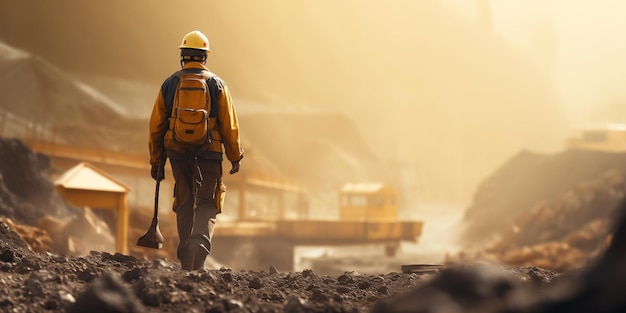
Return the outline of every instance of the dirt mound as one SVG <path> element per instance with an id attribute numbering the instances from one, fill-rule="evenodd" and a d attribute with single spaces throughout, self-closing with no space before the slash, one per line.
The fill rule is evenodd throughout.
<path id="1" fill-rule="evenodd" d="M 569 150 L 552 156 L 541 155 L 523 151 L 512 159 L 483 183 L 477 193 L 473 204 L 466 213 L 464 242 L 469 246 L 481 243 L 486 254 L 509 265 L 536 265 L 561 271 L 573 268 L 580 268 L 599 255 L 606 247 L 610 239 L 611 228 L 618 204 L 623 200 L 626 189 L 626 154 L 594 151 Z"/>
<path id="2" fill-rule="evenodd" d="M 0 139 L 0 214 L 10 218 L 17 222 L 33 226 L 45 215 L 60 217 L 66 217 L 74 213 L 75 209 L 63 202 L 56 193 L 53 185 L 42 173 L 49 169 L 49 159 L 44 155 L 35 153 L 18 139 Z"/>
<path id="3" fill-rule="evenodd" d="M 0 221 L 13 231 L 17 233 L 20 238 L 25 242 L 30 249 L 36 252 L 43 252 L 50 251 L 53 244 L 52 239 L 46 231 L 40 228 L 21 224 L 15 224 L 11 219 L 0 217 Z"/>
<path id="4" fill-rule="evenodd" d="M 51 170 L 48 157 L 39 153 L 35 153 L 23 143 L 16 139 L 0 139 L 0 219 L 8 226 L 19 234 L 32 250 L 39 252 L 51 251 L 57 253 L 77 255 L 87 254 L 91 250 L 114 251 L 114 240 L 106 224 L 89 208 L 77 208 L 65 202 L 55 191 L 55 187 L 43 174 Z"/>
<path id="5" fill-rule="evenodd" d="M 590 197 L 583 194 L 586 189 L 593 189 L 601 177 L 609 172 L 620 174 L 626 173 L 626 154 L 579 150 L 567 150 L 554 155 L 545 155 L 533 153 L 529 151 L 522 151 L 511 159 L 493 174 L 481 183 L 475 195 L 473 203 L 466 212 L 465 219 L 467 227 L 463 238 L 468 242 L 485 240 L 504 231 L 511 226 L 511 221 L 519 215 L 528 211 L 542 202 L 565 200 L 570 196 L 583 199 Z M 613 208 L 620 200 L 616 197 L 617 201 L 606 198 L 595 199 L 593 204 L 599 209 L 598 216 L 605 216 L 608 208 Z M 588 212 L 587 216 L 581 216 L 579 220 L 584 220 L 594 213 Z M 573 227 L 579 227 L 578 223 Z"/>

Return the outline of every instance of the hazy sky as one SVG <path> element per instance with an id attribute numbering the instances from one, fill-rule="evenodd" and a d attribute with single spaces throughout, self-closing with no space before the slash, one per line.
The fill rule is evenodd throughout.
<path id="1" fill-rule="evenodd" d="M 542 36 L 550 36 L 549 32 L 553 32 L 556 40 L 556 57 L 558 86 L 563 103 L 574 122 L 585 122 L 585 116 L 595 107 L 617 99 L 626 99 L 626 36 L 622 35 L 626 27 L 626 0 L 493 0 L 491 5 L 494 30 L 508 39 L 541 62 L 541 51 L 537 51 L 537 42 Z M 460 12 L 472 18 L 476 18 L 476 1 L 464 0 L 444 0 L 450 5 L 458 8 Z"/>
<path id="2" fill-rule="evenodd" d="M 467 198 L 474 192 L 476 184 L 519 150 L 556 151 L 562 149 L 569 131 L 585 121 L 589 112 L 618 99 L 626 99 L 626 61 L 626 38 L 619 32 L 626 28 L 626 0 L 341 0 L 296 1 L 288 0 L 247 1 L 243 0 L 154 2 L 148 0 L 93 2 L 76 0 L 32 1 L 0 0 L 0 40 L 40 55 L 64 70 L 146 81 L 153 87 L 143 104 L 149 107 L 161 80 L 178 67 L 178 46 L 182 35 L 193 29 L 201 29 L 209 36 L 213 50 L 208 65 L 227 81 L 242 111 L 255 102 L 263 111 L 269 107 L 303 106 L 342 112 L 360 128 L 375 152 L 389 159 L 410 163 L 417 167 L 426 187 L 438 186 L 443 198 L 458 192 Z M 123 103 L 133 105 L 134 97 Z M 480 4 L 488 6 L 488 10 L 480 10 Z"/>

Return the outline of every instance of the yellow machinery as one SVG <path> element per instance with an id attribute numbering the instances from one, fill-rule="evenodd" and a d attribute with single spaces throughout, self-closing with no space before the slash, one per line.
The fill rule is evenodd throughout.
<path id="1" fill-rule="evenodd" d="M 396 253 L 393 248 L 401 241 L 417 241 L 422 231 L 422 221 L 401 221 L 397 219 L 397 194 L 394 188 L 382 183 L 352 183 L 342 186 L 339 195 L 339 220 L 280 220 L 276 222 L 276 234 L 294 240 L 314 244 L 354 244 L 385 243 L 389 244 L 388 254 Z"/>
<path id="2" fill-rule="evenodd" d="M 295 246 L 324 246 L 384 244 L 386 255 L 393 256 L 397 251 L 402 240 L 416 242 L 422 233 L 423 221 L 406 221 L 398 220 L 398 209 L 397 192 L 388 185 L 381 183 L 355 183 L 343 185 L 339 193 L 339 220 L 287 219 L 268 220 L 264 221 L 242 219 L 235 221 L 219 221 L 215 231 L 215 249 L 212 256 L 236 269 L 238 262 L 246 262 L 241 268 L 259 267 L 264 268 L 271 265 L 289 270 L 293 267 L 294 250 Z"/>
<path id="3" fill-rule="evenodd" d="M 397 208 L 397 192 L 392 188 L 382 183 L 351 183 L 343 186 L 340 193 L 339 215 L 341 220 L 396 220 L 398 211 Z"/>

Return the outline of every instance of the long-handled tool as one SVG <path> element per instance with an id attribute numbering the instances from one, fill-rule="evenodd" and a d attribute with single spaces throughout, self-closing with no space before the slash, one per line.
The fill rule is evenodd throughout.
<path id="1" fill-rule="evenodd" d="M 158 221 L 158 208 L 159 190 L 162 173 L 164 168 L 165 160 L 163 160 L 163 163 L 159 166 L 157 175 L 154 206 L 154 213 L 153 217 L 152 222 L 148 230 L 145 234 L 138 238 L 137 245 L 139 246 L 156 249 L 161 249 L 163 245 L 164 238 L 159 228 Z"/>

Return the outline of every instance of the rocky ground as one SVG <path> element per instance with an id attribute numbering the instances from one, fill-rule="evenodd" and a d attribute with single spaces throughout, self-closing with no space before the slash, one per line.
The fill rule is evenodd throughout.
<path id="1" fill-rule="evenodd" d="M 505 267 L 492 265 L 456 266 L 429 273 L 412 273 L 396 272 L 377 275 L 361 275 L 352 271 L 336 276 L 318 275 L 309 269 L 301 272 L 253 271 L 234 272 L 225 268 L 217 270 L 182 271 L 179 266 L 163 259 L 152 260 L 140 259 L 125 255 L 93 252 L 88 255 L 77 257 L 32 252 L 16 233 L 0 222 L 0 312 L 286 312 L 478 312 L 625 312 L 626 302 L 622 292 L 626 286 L 626 256 L 623 248 L 626 243 L 626 223 L 622 223 L 605 256 L 595 265 L 583 271 L 560 274 L 535 267 Z"/>
<path id="2" fill-rule="evenodd" d="M 0 312 L 181 312 L 367 312 L 374 309 L 384 313 L 391 309 L 392 297 L 404 294 L 417 286 L 431 285 L 449 279 L 467 279 L 466 283 L 483 280 L 488 283 L 505 284 L 529 290 L 543 290 L 552 280 L 557 273 L 532 267 L 524 268 L 454 269 L 441 273 L 410 273 L 396 272 L 377 275 L 362 275 L 352 271 L 338 276 L 319 275 L 310 270 L 300 272 L 256 271 L 246 271 L 234 272 L 225 268 L 218 270 L 182 271 L 180 266 L 163 259 L 152 260 L 140 259 L 125 255 L 94 252 L 84 256 L 76 257 L 32 252 L 18 235 L 4 224 L 0 224 L 0 235 L 3 239 L 0 245 Z M 502 288 L 495 285 L 489 288 Z"/>

